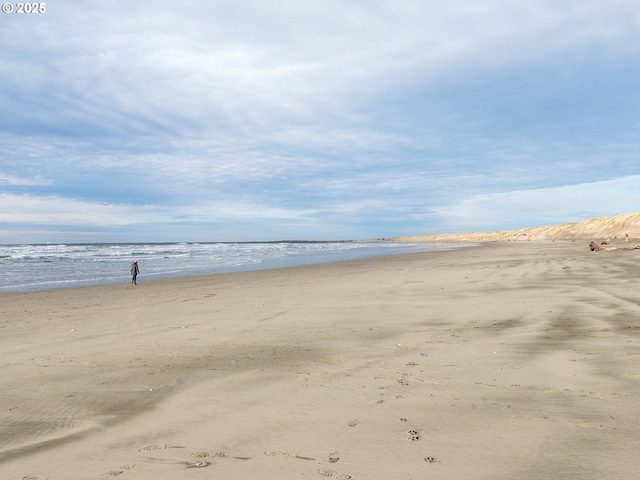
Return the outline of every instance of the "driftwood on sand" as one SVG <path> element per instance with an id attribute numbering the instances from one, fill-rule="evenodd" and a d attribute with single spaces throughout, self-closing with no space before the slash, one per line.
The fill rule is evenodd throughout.
<path id="1" fill-rule="evenodd" d="M 591 251 L 603 251 L 626 250 L 631 250 L 640 249 L 640 244 L 627 245 L 618 247 L 612 246 L 605 246 L 596 244 L 594 241 L 591 241 L 589 245 Z"/>

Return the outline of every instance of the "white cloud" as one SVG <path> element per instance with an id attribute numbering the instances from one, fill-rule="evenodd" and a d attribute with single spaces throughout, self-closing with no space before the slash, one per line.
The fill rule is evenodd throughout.
<path id="1" fill-rule="evenodd" d="M 263 221 L 287 219 L 292 220 L 300 220 L 313 215 L 314 211 L 279 208 L 240 200 L 232 202 L 225 201 L 197 204 L 170 206 L 113 204 L 90 202 L 57 196 L 45 196 L 0 194 L 0 223 L 72 226 L 76 225 L 115 227 L 136 224 L 165 223 L 198 223 L 259 220 Z"/>
<path id="2" fill-rule="evenodd" d="M 636 175 L 612 180 L 559 187 L 506 192 L 474 196 L 456 203 L 433 208 L 430 215 L 436 217 L 441 225 L 446 225 L 455 231 L 459 231 L 461 227 L 467 230 L 478 230 L 485 231 L 499 229 L 507 229 L 556 224 L 596 217 L 637 211 L 640 203 L 640 175 Z M 532 219 L 536 219 L 539 223 L 533 226 Z"/>
<path id="3" fill-rule="evenodd" d="M 224 200 L 204 202 L 197 204 L 180 205 L 175 208 L 167 209 L 166 218 L 175 221 L 205 222 L 258 220 L 262 221 L 277 220 L 301 220 L 313 216 L 316 211 L 308 209 L 300 209 L 278 208 L 273 206 L 255 203 L 249 199 L 238 198 L 233 201 Z"/>
<path id="4" fill-rule="evenodd" d="M 117 126 L 118 122 L 143 128 L 138 119 L 152 118 L 165 128 L 179 128 L 181 121 L 191 120 L 215 130 L 219 121 L 228 124 L 249 123 L 268 128 L 277 119 L 311 119 L 326 112 L 345 113 L 349 108 L 351 97 L 420 82 L 446 81 L 446 74 L 527 62 L 551 55 L 563 55 L 585 45 L 597 45 L 600 50 L 612 50 L 616 55 L 637 51 L 638 16 L 632 2 L 619 1 L 545 2 L 526 3 L 503 0 L 490 2 L 465 1 L 443 2 L 382 1 L 373 3 L 347 2 L 271 2 L 264 8 L 254 2 L 239 1 L 231 8 L 218 1 L 204 7 L 201 2 L 183 2 L 172 7 L 154 2 L 137 2 L 136 9 L 122 2 L 93 3 L 97 10 L 60 6 L 48 16 L 59 25 L 38 31 L 12 29 L 12 34 L 24 39 L 37 34 L 45 55 L 34 65 L 33 49 L 11 58 L 5 81 L 21 81 L 26 75 L 35 89 L 46 84 L 53 94 L 62 94 L 78 120 L 82 116 Z M 93 11 L 96 22 L 86 21 Z"/>
<path id="5" fill-rule="evenodd" d="M 51 185 L 52 182 L 43 178 L 39 176 L 31 177 L 22 177 L 5 174 L 0 171 L 0 186 L 40 186 Z"/>
<path id="6" fill-rule="evenodd" d="M 84 201 L 56 196 L 40 196 L 28 195 L 0 194 L 0 223 L 46 225 L 82 225 L 105 226 L 117 226 L 128 225 L 139 221 L 153 211 L 153 207 L 147 206 L 116 205 Z"/>
<path id="7" fill-rule="evenodd" d="M 478 0 L 274 1 L 262 4 L 251 0 L 167 3 L 87 0 L 82 7 L 58 3 L 45 16 L 7 24 L 0 33 L 0 66 L 3 72 L 0 127 L 0 187 L 30 195 L 0 195 L 0 222 L 113 226 L 191 221 L 198 222 L 285 220 L 297 225 L 327 219 L 345 223 L 379 215 L 416 225 L 428 211 L 468 228 L 545 219 L 581 212 L 626 206 L 607 192 L 603 201 L 587 202 L 584 186 L 542 189 L 562 183 L 585 184 L 597 178 L 637 174 L 637 125 L 624 128 L 627 118 L 637 118 L 631 106 L 623 112 L 606 95 L 609 70 L 600 70 L 600 83 L 581 85 L 585 90 L 574 95 L 573 82 L 612 62 L 626 66 L 616 79 L 633 72 L 640 52 L 640 17 L 635 0 L 536 1 Z M 571 113 L 571 106 L 593 102 L 609 107 L 588 112 L 608 127 L 594 135 L 578 110 Z M 568 79 L 559 87 L 552 81 L 567 73 Z M 564 210 L 546 198 L 563 199 Z M 521 84 L 510 90 L 513 77 Z"/>

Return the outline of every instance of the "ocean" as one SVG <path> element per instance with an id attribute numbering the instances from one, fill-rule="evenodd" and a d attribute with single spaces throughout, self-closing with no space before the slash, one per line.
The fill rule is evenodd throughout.
<path id="1" fill-rule="evenodd" d="M 129 268 L 134 259 L 138 261 L 140 271 L 138 282 L 163 278 L 277 268 L 301 265 L 322 263 L 384 255 L 454 249 L 462 245 L 415 243 L 332 241 L 322 242 L 282 241 L 283 242 L 237 243 L 157 243 L 0 245 L 0 293 L 24 292 L 120 283 L 130 281 Z"/>

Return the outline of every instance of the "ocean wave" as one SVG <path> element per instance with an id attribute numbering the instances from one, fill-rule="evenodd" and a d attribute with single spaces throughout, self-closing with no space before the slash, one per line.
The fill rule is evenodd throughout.
<path id="1" fill-rule="evenodd" d="M 234 243 L 172 243 L 126 244 L 26 245 L 0 246 L 0 261 L 4 267 L 0 270 L 0 292 L 41 290 L 114 283 L 127 280 L 131 262 L 137 258 L 140 268 L 140 280 L 149 279 L 292 266 L 406 252 L 431 250 L 428 244 L 420 244 L 373 242 L 270 242 L 260 243 L 238 242 Z"/>

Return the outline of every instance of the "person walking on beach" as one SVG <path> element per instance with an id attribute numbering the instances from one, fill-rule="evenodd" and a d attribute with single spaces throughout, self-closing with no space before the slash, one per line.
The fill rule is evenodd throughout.
<path id="1" fill-rule="evenodd" d="M 130 274 L 132 275 L 132 279 L 131 283 L 135 285 L 137 285 L 137 276 L 139 272 L 138 264 L 137 260 L 132 263 L 132 264 L 130 268 Z"/>

